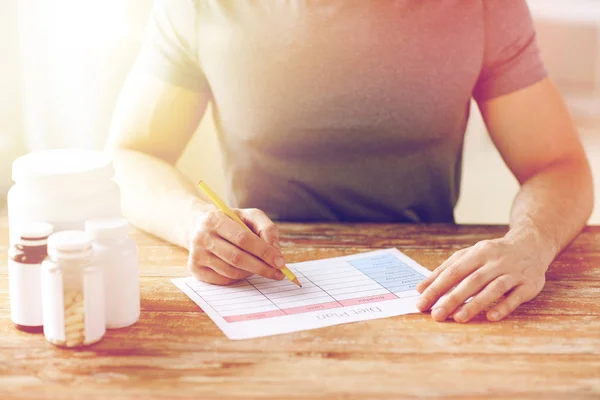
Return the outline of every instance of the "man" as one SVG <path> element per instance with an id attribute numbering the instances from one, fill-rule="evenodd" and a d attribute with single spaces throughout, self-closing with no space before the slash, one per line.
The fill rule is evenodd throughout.
<path id="1" fill-rule="evenodd" d="M 291 1 L 160 0 L 155 3 L 148 40 L 125 86 L 117 108 L 110 141 L 124 198 L 124 211 L 135 225 L 190 250 L 189 271 L 200 280 L 223 286 L 256 273 L 273 279 L 284 279 L 279 269 L 285 261 L 279 247 L 277 229 L 272 220 L 303 221 L 451 222 L 459 188 L 462 145 L 471 98 L 476 99 L 494 143 L 521 186 L 511 211 L 509 232 L 502 238 L 480 242 L 451 256 L 417 287 L 422 294 L 417 306 L 439 322 L 450 318 L 465 323 L 484 310 L 489 321 L 499 321 L 542 290 L 548 265 L 582 228 L 591 213 L 593 198 L 590 170 L 572 121 L 554 85 L 548 79 L 537 48 L 531 18 L 524 0 L 370 1 L 363 0 Z M 195 186 L 173 167 L 211 102 L 213 106 L 228 180 L 230 202 L 257 235 L 251 235 L 199 197 Z"/>

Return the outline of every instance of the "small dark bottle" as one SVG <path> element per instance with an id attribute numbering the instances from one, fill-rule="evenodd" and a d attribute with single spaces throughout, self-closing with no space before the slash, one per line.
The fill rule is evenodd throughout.
<path id="1" fill-rule="evenodd" d="M 53 227 L 46 223 L 29 223 L 22 227 L 17 243 L 10 248 L 8 262 L 9 292 L 11 311 L 11 319 L 18 329 L 26 332 L 39 333 L 43 332 L 41 281 L 41 264 L 47 255 L 47 240 L 53 231 Z"/>

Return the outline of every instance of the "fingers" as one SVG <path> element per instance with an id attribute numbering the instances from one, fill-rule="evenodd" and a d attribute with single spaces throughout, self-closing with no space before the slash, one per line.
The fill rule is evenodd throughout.
<path id="1" fill-rule="evenodd" d="M 545 272 L 544 263 L 530 255 L 531 247 L 527 242 L 520 243 L 510 239 L 500 238 L 491 240 L 484 240 L 471 247 L 454 254 L 417 287 L 421 294 L 417 307 L 421 312 L 433 307 L 431 314 L 433 319 L 441 321 L 451 316 L 458 322 L 467 322 L 486 309 L 488 321 L 496 321 L 506 317 L 521 304 L 534 298 L 543 288 L 545 281 Z"/>
<path id="2" fill-rule="evenodd" d="M 425 279 L 417 284 L 416 289 L 420 294 L 447 268 L 447 266 L 457 262 L 460 257 L 465 253 L 467 249 L 463 249 L 454 253 L 445 261 L 439 266 Z"/>
<path id="3" fill-rule="evenodd" d="M 421 312 L 428 310 L 445 294 L 463 279 L 481 266 L 482 262 L 477 252 L 468 252 L 461 257 L 457 257 L 457 261 L 447 266 L 439 275 L 424 291 L 421 295 L 416 305 Z"/>
<path id="4" fill-rule="evenodd" d="M 200 252 L 196 252 L 192 258 L 193 265 L 204 267 L 208 267 L 220 275 L 235 281 L 241 280 L 252 276 L 252 272 L 246 271 L 232 266 L 213 254 Z"/>
<path id="5" fill-rule="evenodd" d="M 470 301 L 463 305 L 453 316 L 454 320 L 462 323 L 467 322 L 487 308 L 506 293 L 518 284 L 517 280 L 510 275 L 502 275 L 491 282 L 479 293 L 473 297 Z"/>
<path id="6" fill-rule="evenodd" d="M 205 214 L 197 222 L 195 235 L 191 252 L 194 264 L 203 267 L 207 267 L 219 275 L 227 279 L 215 278 L 213 274 L 201 268 L 197 273 L 218 284 L 223 284 L 229 279 L 236 280 L 243 279 L 255 273 L 266 278 L 280 280 L 285 277 L 279 269 L 286 264 L 280 251 L 220 211 L 216 210 Z M 276 237 L 271 228 L 264 227 L 265 232 Z"/>
<path id="7" fill-rule="evenodd" d="M 444 321 L 447 317 L 451 315 L 462 305 L 470 298 L 484 289 L 488 284 L 501 275 L 497 268 L 487 265 L 476 270 L 456 286 L 448 295 L 441 298 L 432 310 L 431 314 L 434 320 L 439 321 Z M 496 299 L 507 291 L 505 289 Z"/>
<path id="8" fill-rule="evenodd" d="M 250 228 L 254 232 L 261 238 L 268 243 L 277 248 L 280 248 L 279 243 L 279 232 L 276 226 L 268 216 L 262 211 L 258 209 L 245 209 L 241 210 L 238 210 L 238 214 L 242 219 Z"/>
<path id="9" fill-rule="evenodd" d="M 213 284 L 220 285 L 228 285 L 237 281 L 250 277 L 253 273 L 238 269 L 224 262 L 224 261 L 202 249 L 193 249 L 190 253 L 188 260 L 188 271 L 199 280 Z"/>
<path id="10" fill-rule="evenodd" d="M 211 251 L 213 254 L 231 266 L 271 279 L 280 280 L 285 277 L 281 271 L 270 266 L 263 261 L 244 251 L 240 248 L 221 238 L 213 238 L 214 242 Z"/>
<path id="11" fill-rule="evenodd" d="M 503 300 L 493 307 L 487 312 L 486 316 L 489 321 L 498 321 L 506 317 L 522 304 L 534 298 L 536 294 L 534 289 L 531 288 L 526 285 L 520 285 L 515 289 Z"/>
<path id="12" fill-rule="evenodd" d="M 440 274 L 445 268 L 443 268 L 441 264 L 435 270 L 434 269 L 430 275 L 416 285 L 416 289 L 419 293 L 423 293 L 423 292 Z"/>
<path id="13" fill-rule="evenodd" d="M 269 264 L 275 268 L 281 268 L 285 265 L 285 261 L 282 256 L 280 251 L 253 233 L 241 227 L 238 223 L 227 217 L 227 220 L 222 220 L 217 228 L 217 232 L 220 236 L 244 251 L 251 254 Z"/>
<path id="14" fill-rule="evenodd" d="M 236 280 L 222 276 L 210 268 L 205 266 L 198 266 L 194 265 L 187 268 L 193 276 L 197 279 L 201 281 L 217 285 L 228 285 L 234 283 Z"/>

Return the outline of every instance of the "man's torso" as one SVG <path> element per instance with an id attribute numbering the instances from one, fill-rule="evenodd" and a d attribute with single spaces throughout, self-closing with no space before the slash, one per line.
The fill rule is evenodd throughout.
<path id="1" fill-rule="evenodd" d="M 329 1 L 215 1 L 196 1 L 196 55 L 211 92 L 230 191 L 230 200 L 236 207 L 258 207 L 277 220 L 452 221 L 459 188 L 462 145 L 471 96 L 482 66 L 484 50 L 484 28 L 481 2 L 460 0 L 386 1 L 345 0 Z"/>

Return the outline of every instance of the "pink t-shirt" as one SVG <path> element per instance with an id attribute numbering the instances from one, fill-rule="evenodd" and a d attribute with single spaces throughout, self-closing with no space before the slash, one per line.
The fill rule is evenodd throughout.
<path id="1" fill-rule="evenodd" d="M 258 207 L 277 220 L 303 221 L 452 222 L 460 184 L 462 147 L 471 98 L 481 102 L 522 89 L 546 77 L 546 72 L 537 47 L 530 13 L 524 0 L 300 0 L 294 1 L 156 0 L 141 61 L 166 81 L 203 93 L 213 104 L 228 182 L 230 203 L 237 207 Z"/>

